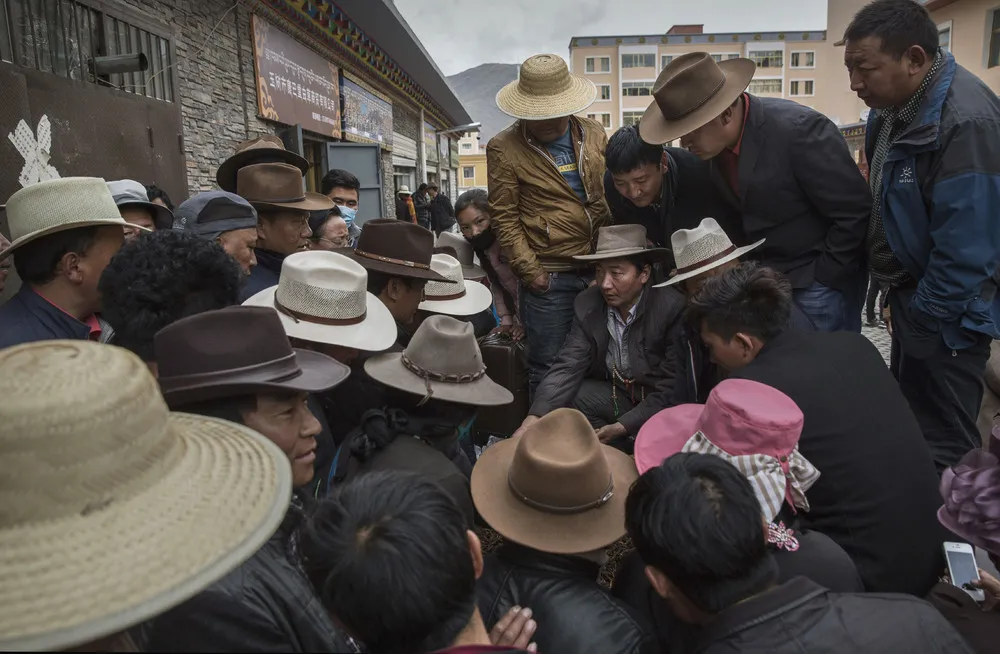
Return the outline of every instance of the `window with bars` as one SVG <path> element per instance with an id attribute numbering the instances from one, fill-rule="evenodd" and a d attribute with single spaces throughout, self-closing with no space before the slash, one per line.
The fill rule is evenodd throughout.
<path id="1" fill-rule="evenodd" d="M 782 90 L 782 79 L 754 79 L 749 83 L 748 91 L 753 94 L 760 94 L 775 93 L 780 94 Z"/>
<path id="2" fill-rule="evenodd" d="M 625 111 L 622 115 L 622 126 L 624 127 L 638 125 L 643 115 L 644 111 Z"/>
<path id="3" fill-rule="evenodd" d="M 811 51 L 804 51 L 802 52 L 792 52 L 790 55 L 790 68 L 815 68 L 815 53 Z"/>
<path id="4" fill-rule="evenodd" d="M 653 82 L 622 82 L 622 95 L 625 97 L 650 96 L 652 94 Z"/>
<path id="5" fill-rule="evenodd" d="M 0 0 L 0 58 L 14 64 L 76 80 L 93 82 L 163 101 L 174 102 L 175 94 L 171 70 L 173 54 L 168 40 L 77 0 Z M 91 68 L 93 57 L 143 53 L 148 61 L 148 70 L 95 77 Z"/>
<path id="6" fill-rule="evenodd" d="M 652 53 L 647 54 L 621 54 L 621 64 L 622 68 L 655 68 L 656 55 Z"/>
<path id="7" fill-rule="evenodd" d="M 761 50 L 759 51 L 751 51 L 747 56 L 756 64 L 758 68 L 781 68 L 783 65 L 783 50 Z"/>

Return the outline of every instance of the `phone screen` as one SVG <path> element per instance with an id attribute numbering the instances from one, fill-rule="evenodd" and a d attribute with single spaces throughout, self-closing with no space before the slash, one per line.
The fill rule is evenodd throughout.
<path id="1" fill-rule="evenodd" d="M 952 577 L 952 584 L 960 588 L 967 590 L 978 590 L 969 583 L 979 578 L 976 560 L 972 554 L 968 552 L 948 551 L 947 556 Z"/>

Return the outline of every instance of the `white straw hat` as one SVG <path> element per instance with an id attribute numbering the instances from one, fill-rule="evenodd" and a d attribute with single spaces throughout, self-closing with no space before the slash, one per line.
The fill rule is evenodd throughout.
<path id="1" fill-rule="evenodd" d="M 278 285 L 261 291 L 244 302 L 244 306 L 262 306 L 276 309 L 288 337 L 370 351 L 381 351 L 390 348 L 397 339 L 397 328 L 391 313 L 377 297 L 367 291 L 367 271 L 358 263 L 343 255 L 328 251 L 308 251 L 289 255 L 283 262 Z"/>
<path id="2" fill-rule="evenodd" d="M 59 650 L 84 644 L 117 633 L 168 610 L 203 590 L 252 556 L 277 529 L 289 505 L 292 481 L 289 461 L 277 446 L 252 430 L 222 420 L 169 412 L 145 363 L 124 349 L 90 342 L 57 340 L 31 343 L 0 350 L 0 572 L 0 650 Z"/>
<path id="3" fill-rule="evenodd" d="M 530 57 L 520 66 L 518 79 L 504 86 L 496 95 L 496 104 L 502 112 L 516 119 L 531 120 L 546 120 L 570 116 L 586 109 L 597 99 L 597 87 L 587 78 L 571 74 L 564 59 L 556 54 L 542 54 Z"/>
<path id="4" fill-rule="evenodd" d="M 69 177 L 37 183 L 15 192 L 7 201 L 6 210 L 11 236 L 11 245 L 0 253 L 0 261 L 9 256 L 18 248 L 43 236 L 66 230 L 83 227 L 105 225 L 117 225 L 124 228 L 128 225 L 122 218 L 115 202 L 103 179 L 84 177 Z"/>
<path id="5" fill-rule="evenodd" d="M 424 300 L 417 306 L 421 310 L 441 314 L 457 316 L 469 316 L 477 314 L 489 308 L 493 301 L 492 292 L 481 283 L 464 279 L 462 264 L 452 256 L 445 254 L 433 254 L 431 261 L 431 270 L 440 274 L 450 281 L 444 282 L 428 281 L 424 290 Z"/>
<path id="6" fill-rule="evenodd" d="M 702 220 L 697 228 L 689 230 L 677 230 L 671 236 L 671 244 L 677 268 L 676 274 L 667 281 L 654 287 L 669 286 L 711 270 L 728 262 L 735 260 L 764 243 L 764 238 L 751 245 L 737 248 L 714 218 L 709 217 Z"/>

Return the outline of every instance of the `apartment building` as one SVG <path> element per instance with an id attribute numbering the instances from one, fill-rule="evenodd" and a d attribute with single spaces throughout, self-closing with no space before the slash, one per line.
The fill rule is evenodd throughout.
<path id="1" fill-rule="evenodd" d="M 459 141 L 459 162 L 458 189 L 459 193 L 474 189 L 486 189 L 488 184 L 486 157 L 486 147 L 478 133 L 466 133 Z"/>

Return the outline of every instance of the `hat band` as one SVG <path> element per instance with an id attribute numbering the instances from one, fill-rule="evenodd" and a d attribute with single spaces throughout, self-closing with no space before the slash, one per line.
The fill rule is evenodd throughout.
<path id="1" fill-rule="evenodd" d="M 294 350 L 280 358 L 244 366 L 215 371 L 173 376 L 160 376 L 159 381 L 164 392 L 186 388 L 190 384 L 209 385 L 215 383 L 238 382 L 262 382 L 269 383 L 285 381 L 301 375 L 302 371 L 297 362 L 296 354 Z"/>
<path id="2" fill-rule="evenodd" d="M 723 72 L 722 78 L 716 87 L 700 101 L 690 108 L 679 113 L 671 112 L 669 116 L 664 109 L 663 105 L 658 102 L 657 103 L 660 108 L 661 112 L 667 120 L 676 121 L 684 118 L 695 112 L 714 98 L 717 93 L 722 89 L 727 79 Z"/>
<path id="3" fill-rule="evenodd" d="M 472 373 L 441 373 L 427 370 L 415 363 L 403 353 L 401 356 L 401 360 L 404 366 L 410 371 L 427 380 L 450 383 L 469 383 L 478 380 L 484 376 L 486 372 L 486 367 Z"/>
<path id="4" fill-rule="evenodd" d="M 425 293 L 425 299 L 429 301 L 444 301 L 462 298 L 466 295 L 466 290 L 463 283 L 462 289 L 456 293 L 443 295 L 429 294 Z"/>
<path id="5" fill-rule="evenodd" d="M 712 256 L 689 265 L 678 269 L 676 274 L 684 274 L 693 271 L 720 260 L 721 259 L 736 251 L 736 247 L 731 244 L 728 248 Z"/>
<path id="6" fill-rule="evenodd" d="M 273 304 L 276 310 L 290 317 L 296 322 L 301 321 L 316 324 L 331 326 L 344 326 L 358 324 L 365 320 L 367 312 L 366 310 L 359 316 L 351 318 L 337 319 L 318 316 L 290 309 L 282 304 L 275 295 Z"/>
<path id="7" fill-rule="evenodd" d="M 281 199 L 267 198 L 263 199 L 257 198 L 252 198 L 244 196 L 245 199 L 250 202 L 277 204 L 288 203 L 296 203 L 305 201 L 306 197 L 303 195 L 298 197 L 285 199 Z"/>
<path id="8" fill-rule="evenodd" d="M 523 503 L 531 508 L 544 512 L 564 515 L 580 513 L 600 507 L 607 503 L 614 496 L 614 482 L 613 477 L 609 479 L 609 483 L 606 491 L 596 500 L 581 505 L 569 507 L 557 506 L 550 505 L 536 501 L 520 491 L 514 483 L 510 470 L 507 478 L 509 490 Z"/>
<path id="9" fill-rule="evenodd" d="M 366 258 L 380 261 L 387 263 L 422 269 L 430 270 L 430 265 L 426 264 L 373 254 L 356 248 L 354 251 L 356 255 Z"/>

